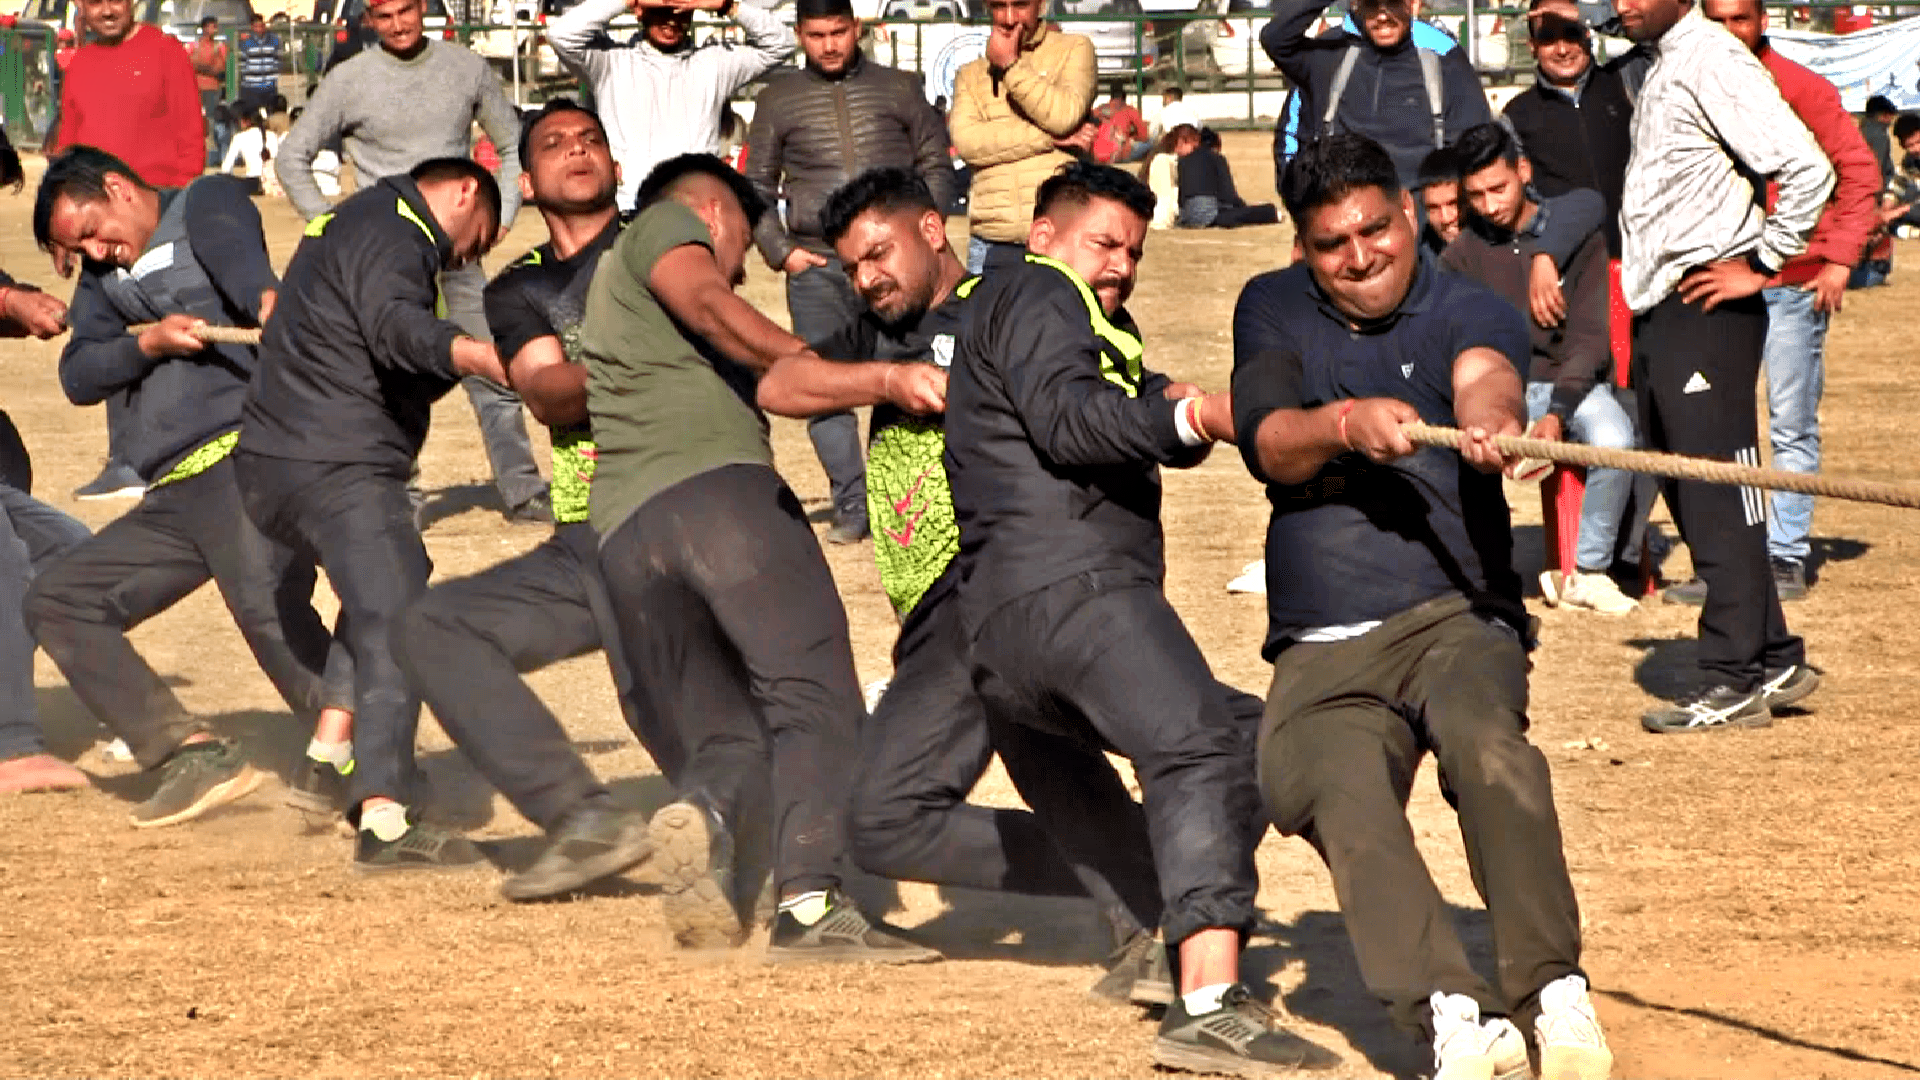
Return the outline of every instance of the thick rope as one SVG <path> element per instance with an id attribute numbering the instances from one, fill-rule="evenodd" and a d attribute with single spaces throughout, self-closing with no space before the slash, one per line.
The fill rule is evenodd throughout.
<path id="1" fill-rule="evenodd" d="M 1610 468 L 1677 479 L 1753 487 L 1908 508 L 1920 509 L 1920 489 L 1900 484 L 1835 478 L 1652 451 L 1622 450 L 1512 436 L 1494 436 L 1495 446 L 1505 454 L 1591 468 Z M 1463 436 L 1457 429 L 1412 422 L 1402 425 L 1402 433 L 1414 444 L 1457 449 Z"/>
<path id="2" fill-rule="evenodd" d="M 261 339 L 262 329 L 205 324 L 196 327 L 190 332 L 200 341 L 211 344 L 259 345 Z M 158 324 L 152 323 L 130 325 L 127 332 L 137 335 Z"/>

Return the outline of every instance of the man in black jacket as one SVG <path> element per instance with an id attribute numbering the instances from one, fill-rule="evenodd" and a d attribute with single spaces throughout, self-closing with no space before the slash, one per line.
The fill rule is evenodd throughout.
<path id="1" fill-rule="evenodd" d="M 1605 200 L 1605 236 L 1609 259 L 1620 258 L 1619 213 L 1626 169 L 1630 156 L 1633 103 L 1628 84 L 1617 65 L 1596 65 L 1590 36 L 1572 0 L 1533 0 L 1528 16 L 1529 42 L 1536 59 L 1536 84 L 1510 101 L 1504 112 L 1532 165 L 1534 185 L 1543 196 L 1554 197 L 1582 187 L 1599 192 Z"/>
<path id="2" fill-rule="evenodd" d="M 1292 84 L 1302 88 L 1303 109 L 1298 128 L 1300 142 L 1340 130 L 1372 138 L 1392 154 L 1404 189 L 1415 187 L 1420 163 L 1428 152 L 1455 141 L 1466 129 L 1492 119 L 1480 81 L 1462 49 L 1439 54 L 1415 46 L 1411 29 L 1421 10 L 1421 0 L 1356 0 L 1352 15 L 1362 32 L 1309 36 L 1328 0 L 1275 0 L 1274 17 L 1261 32 L 1261 45 Z"/>
<path id="3" fill-rule="evenodd" d="M 500 192 L 490 173 L 466 158 L 424 161 L 408 174 L 374 183 L 311 224 L 287 271 L 286 298 L 265 330 L 259 374 L 246 396 L 235 464 L 246 514 L 263 531 L 324 566 L 341 603 L 340 638 L 355 664 L 352 772 L 346 776 L 358 831 L 354 866 L 363 871 L 460 866 L 480 861 L 479 851 L 464 839 L 418 822 L 413 746 L 420 706 L 393 657 L 389 633 L 401 610 L 425 590 L 431 564 L 413 517 L 406 484 L 427 431 L 432 404 L 466 375 L 506 383 L 495 349 L 436 315 L 438 274 L 477 261 L 496 239 L 500 217 Z"/>
<path id="4" fill-rule="evenodd" d="M 1095 770 L 1086 781 L 1107 784 L 1109 766 L 1084 750 L 1113 750 L 1131 759 L 1139 781 L 1163 897 L 1162 933 L 1178 957 L 1179 995 L 1169 1006 L 1153 1051 L 1157 1064 L 1197 1071 L 1242 1071 L 1331 1066 L 1337 1057 L 1277 1025 L 1239 981 L 1239 946 L 1253 925 L 1257 884 L 1249 830 L 1261 828 L 1249 729 L 1164 595 L 1159 466 L 1192 467 L 1232 432 L 1230 402 L 1143 368 L 1143 346 L 1125 310 L 1155 199 L 1139 180 L 1113 167 L 1074 163 L 1040 185 L 1025 260 L 983 279 L 956 348 L 949 388 L 945 461 L 960 529 L 960 620 L 972 652 L 973 676 L 990 724 L 1019 736 L 998 743 L 1011 775 L 1032 769 Z M 1095 865 L 1110 841 L 1066 807 L 1033 807 L 1070 862 Z"/>
<path id="5" fill-rule="evenodd" d="M 821 233 L 820 214 L 828 194 L 869 168 L 909 167 L 927 184 L 941 207 L 950 204 L 956 185 L 946 124 L 925 100 L 917 76 L 872 62 L 857 46 L 861 28 L 848 0 L 799 0 L 797 30 L 807 65 L 772 82 L 757 96 L 744 173 L 770 205 L 785 194 L 787 215 L 767 215 L 755 232 L 756 243 L 770 267 L 787 273 L 787 299 L 794 333 L 803 340 L 819 341 L 860 317 L 864 307 Z M 829 542 L 850 543 L 868 535 L 863 458 L 855 415 L 842 411 L 810 419 L 808 432 L 831 483 L 835 519 L 826 535 Z"/>
<path id="6" fill-rule="evenodd" d="M 61 384 L 74 404 L 110 403 L 122 418 L 120 447 L 148 487 L 141 503 L 38 577 L 25 600 L 26 623 L 80 698 L 132 751 L 142 767 L 162 772 L 158 788 L 132 815 L 138 828 L 177 824 L 251 792 L 263 779 L 228 741 L 215 739 L 133 649 L 125 634 L 213 579 L 261 667 L 296 715 L 311 723 L 325 707 L 352 704 L 322 687 L 331 638 L 310 602 L 316 578 L 313 562 L 262 535 L 244 516 L 231 455 L 238 437 L 242 404 L 258 361 L 253 346 L 206 344 L 192 334 L 198 325 L 259 325 L 273 307 L 277 290 L 259 217 L 242 183 L 210 176 L 176 190 L 154 190 L 121 161 L 95 148 L 79 147 L 55 159 L 42 181 L 34 211 L 35 240 L 59 262 L 82 256 L 81 278 L 69 313 L 74 333 L 60 357 Z"/>

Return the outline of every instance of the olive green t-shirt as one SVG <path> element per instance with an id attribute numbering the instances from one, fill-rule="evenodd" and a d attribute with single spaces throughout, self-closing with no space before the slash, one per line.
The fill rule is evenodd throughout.
<path id="1" fill-rule="evenodd" d="M 591 495 L 591 521 L 605 538 L 654 495 L 693 476 L 732 464 L 773 464 L 766 420 L 754 403 L 757 374 L 688 337 L 653 294 L 647 282 L 654 265 L 671 250 L 691 243 L 712 249 L 712 236 L 698 216 L 678 202 L 664 201 L 639 214 L 602 258 L 588 291 L 580 329 L 580 355 L 588 371 L 588 407 L 598 455 Z"/>

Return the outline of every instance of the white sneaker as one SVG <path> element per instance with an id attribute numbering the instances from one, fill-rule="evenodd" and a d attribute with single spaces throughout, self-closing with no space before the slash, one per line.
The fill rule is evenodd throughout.
<path id="1" fill-rule="evenodd" d="M 1451 995 L 1436 991 L 1430 998 L 1434 1027 L 1435 1080 L 1526 1080 L 1530 1075 L 1530 1064 L 1524 1039 L 1518 1029 L 1506 1018 L 1495 1018 L 1481 1022 L 1478 1003 L 1463 995 Z"/>
<path id="2" fill-rule="evenodd" d="M 1638 610 L 1640 606 L 1620 590 L 1616 582 L 1607 574 L 1575 571 L 1564 576 L 1560 584 L 1558 599 L 1561 604 L 1573 608 L 1581 608 L 1612 616 L 1626 615 Z"/>
<path id="3" fill-rule="evenodd" d="M 870 682 L 863 687 L 863 697 L 866 709 L 869 715 L 875 711 L 890 684 L 890 679 L 881 679 Z"/>
<path id="4" fill-rule="evenodd" d="M 1540 1014 L 1534 1025 L 1541 1055 L 1541 1080 L 1608 1080 L 1613 1059 L 1588 994 L 1587 982 L 1580 975 L 1569 975 L 1548 984 L 1540 993 Z"/>
<path id="5" fill-rule="evenodd" d="M 1227 586 L 1227 591 L 1231 594 L 1265 595 L 1267 591 L 1264 559 L 1248 563 L 1238 576 L 1230 581 Z"/>

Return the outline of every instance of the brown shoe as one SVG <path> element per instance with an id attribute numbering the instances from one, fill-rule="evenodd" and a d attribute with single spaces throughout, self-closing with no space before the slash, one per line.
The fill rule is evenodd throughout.
<path id="1" fill-rule="evenodd" d="M 91 783 L 86 774 L 68 763 L 48 754 L 40 753 L 23 757 L 0 761 L 0 793 L 16 793 L 86 789 Z"/>

